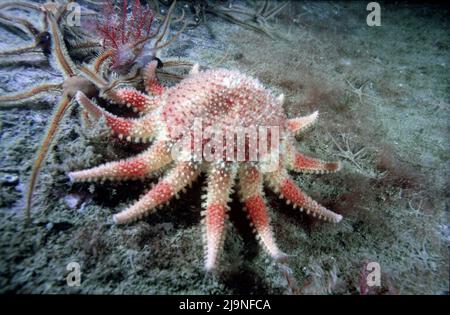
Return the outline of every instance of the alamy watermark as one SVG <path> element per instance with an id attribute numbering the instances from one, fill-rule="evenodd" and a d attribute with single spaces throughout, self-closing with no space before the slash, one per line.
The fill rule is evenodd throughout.
<path id="1" fill-rule="evenodd" d="M 280 128 L 277 126 L 257 126 L 253 125 L 248 127 L 226 126 L 220 124 L 204 126 L 202 118 L 195 118 L 191 128 L 179 128 L 173 127 L 169 130 L 171 139 L 177 139 L 171 150 L 172 159 L 179 161 L 208 162 L 258 162 L 263 172 L 270 172 L 278 170 L 280 150 Z"/>
<path id="2" fill-rule="evenodd" d="M 70 272 L 69 273 L 66 277 L 66 282 L 69 287 L 77 287 L 81 286 L 81 268 L 79 263 L 75 262 L 71 262 L 66 266 L 66 270 Z"/>
<path id="3" fill-rule="evenodd" d="M 78 3 L 74 2 L 72 2 L 67 5 L 67 11 L 69 12 L 67 15 L 66 21 L 67 25 L 71 27 L 76 26 L 81 26 L 81 7 Z"/>
<path id="4" fill-rule="evenodd" d="M 371 27 L 374 26 L 381 26 L 381 7 L 379 3 L 377 2 L 371 2 L 366 6 L 367 11 L 371 11 L 367 16 L 366 21 L 367 25 Z"/>

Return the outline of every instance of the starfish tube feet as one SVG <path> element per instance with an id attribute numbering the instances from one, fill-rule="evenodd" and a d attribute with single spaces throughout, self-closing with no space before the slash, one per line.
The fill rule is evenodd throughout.
<path id="1" fill-rule="evenodd" d="M 109 98 L 115 102 L 119 104 L 125 105 L 130 108 L 135 112 L 143 114 L 148 113 L 153 110 L 157 107 L 159 103 L 158 99 L 154 98 L 153 99 L 138 91 L 133 88 L 123 88 L 116 91 L 110 91 L 106 93 Z"/>

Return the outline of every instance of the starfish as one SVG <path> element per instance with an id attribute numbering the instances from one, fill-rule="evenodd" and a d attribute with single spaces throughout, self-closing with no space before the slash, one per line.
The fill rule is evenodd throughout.
<path id="1" fill-rule="evenodd" d="M 138 118 L 132 119 L 116 116 L 97 105 L 80 91 L 75 98 L 91 117 L 105 121 L 106 125 L 116 137 L 135 142 L 152 142 L 150 147 L 136 156 L 88 169 L 71 172 L 67 174 L 72 182 L 116 181 L 142 179 L 164 168 L 166 172 L 153 188 L 135 203 L 112 217 L 116 224 L 131 223 L 152 213 L 178 195 L 194 182 L 202 172 L 207 174 L 207 184 L 202 223 L 204 230 L 205 258 L 205 270 L 210 271 L 216 269 L 218 257 L 222 250 L 230 195 L 238 178 L 237 188 L 251 226 L 268 255 L 277 261 L 283 261 L 287 256 L 278 247 L 274 237 L 262 187 L 267 185 L 289 204 L 314 217 L 336 223 L 342 220 L 342 216 L 327 209 L 305 194 L 288 174 L 288 170 L 306 173 L 328 173 L 338 171 L 341 167 L 340 162 L 328 162 L 307 156 L 294 149 L 295 136 L 308 128 L 317 120 L 318 111 L 306 116 L 288 119 L 283 110 L 284 95 L 276 97 L 257 80 L 240 72 L 223 69 L 199 71 L 199 65 L 194 65 L 188 77 L 171 88 L 164 87 L 157 81 L 155 71 L 157 64 L 154 60 L 144 70 L 144 80 L 147 94 L 134 89 L 129 89 L 120 93 L 121 101 L 143 115 Z M 256 158 L 252 156 L 256 144 L 258 148 Z"/>

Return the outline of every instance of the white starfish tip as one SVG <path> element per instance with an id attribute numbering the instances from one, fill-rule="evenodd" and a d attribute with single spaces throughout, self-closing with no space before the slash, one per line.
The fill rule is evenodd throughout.
<path id="1" fill-rule="evenodd" d="M 281 93 L 277 98 L 277 102 L 279 102 L 281 104 L 285 103 L 284 102 L 285 97 L 283 93 Z"/>
<path id="2" fill-rule="evenodd" d="M 190 71 L 190 74 L 198 74 L 199 72 L 199 64 L 197 63 L 195 63 Z"/>

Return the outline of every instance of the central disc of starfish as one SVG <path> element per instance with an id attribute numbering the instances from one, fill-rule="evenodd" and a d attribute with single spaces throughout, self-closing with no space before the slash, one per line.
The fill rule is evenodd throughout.
<path id="1" fill-rule="evenodd" d="M 224 151 L 230 145 L 233 149 L 232 157 L 236 159 L 237 149 L 242 149 L 244 156 L 243 160 L 248 161 L 251 154 L 251 150 L 257 148 L 263 140 L 270 145 L 271 136 L 279 136 L 284 132 L 286 118 L 282 108 L 282 98 L 276 98 L 255 79 L 235 71 L 221 69 L 210 72 L 200 73 L 180 82 L 176 89 L 170 89 L 167 93 L 162 113 L 162 117 L 170 138 L 174 141 L 179 141 L 181 137 L 189 136 L 191 145 L 183 148 L 193 150 L 196 140 L 200 141 L 202 153 L 207 145 L 215 154 L 219 148 Z M 225 156 L 218 155 L 219 159 L 223 160 Z M 212 144 L 213 136 L 216 143 Z"/>

